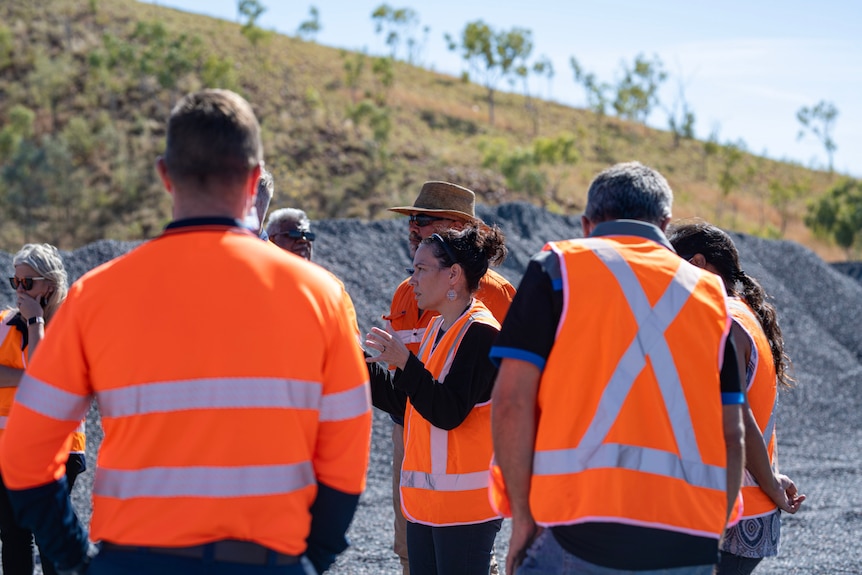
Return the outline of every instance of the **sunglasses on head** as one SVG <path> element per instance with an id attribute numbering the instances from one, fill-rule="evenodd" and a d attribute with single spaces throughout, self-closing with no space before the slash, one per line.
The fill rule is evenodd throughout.
<path id="1" fill-rule="evenodd" d="M 302 230 L 288 230 L 290 231 L 277 233 L 272 235 L 272 237 L 280 236 L 285 235 L 292 239 L 296 240 L 300 239 L 305 240 L 309 242 L 313 242 L 316 236 L 314 232 Z"/>
<path id="2" fill-rule="evenodd" d="M 43 280 L 47 278 L 39 276 L 35 276 L 33 277 L 20 278 L 16 277 L 9 277 L 9 281 L 12 288 L 17 290 L 19 285 L 23 287 L 26 292 L 32 289 L 34 284 L 34 280 Z"/>
<path id="3" fill-rule="evenodd" d="M 409 216 L 409 222 L 414 223 L 419 227 L 424 227 L 436 221 L 440 221 L 449 219 L 450 218 L 437 217 L 424 214 L 413 214 Z"/>

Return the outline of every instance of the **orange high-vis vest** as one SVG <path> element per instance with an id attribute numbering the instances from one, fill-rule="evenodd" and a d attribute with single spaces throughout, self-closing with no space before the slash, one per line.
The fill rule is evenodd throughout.
<path id="1" fill-rule="evenodd" d="M 0 365 L 23 370 L 27 367 L 27 348 L 23 346 L 23 336 L 16 327 L 8 323 L 17 313 L 13 310 L 0 310 Z M 17 387 L 1 387 L 0 392 L 0 436 L 5 429 L 7 418 L 13 402 Z"/>
<path id="2" fill-rule="evenodd" d="M 104 430 L 95 473 L 90 538 L 118 544 L 163 547 L 193 546 L 228 539 L 254 542 L 282 553 L 296 555 L 304 553 L 319 482 L 344 493 L 359 494 L 364 488 L 370 441 L 371 417 L 367 367 L 346 312 L 341 289 L 325 270 L 231 225 L 177 227 L 85 275 L 71 287 L 20 387 L 0 453 L 0 466 L 10 489 L 29 489 L 49 482 L 54 472 L 53 455 L 60 438 L 74 427 L 96 397 Z"/>
<path id="3" fill-rule="evenodd" d="M 723 286 L 719 277 L 694 267 L 655 242 L 635 236 L 612 236 L 554 242 L 545 246 L 559 257 L 563 290 L 563 310 L 557 336 L 540 381 L 537 400 L 538 417 L 529 504 L 537 524 L 548 526 L 595 522 L 610 522 L 661 529 L 718 539 L 724 530 L 727 512 L 726 459 L 719 374 L 729 323 Z M 507 506 L 498 468 L 493 468 L 491 498 L 501 509 Z"/>
<path id="4" fill-rule="evenodd" d="M 731 315 L 744 331 L 750 341 L 751 355 L 746 370 L 747 400 L 766 444 L 771 466 L 777 470 L 775 425 L 778 398 L 777 391 L 776 372 L 770 344 L 757 317 L 745 301 L 737 298 L 729 298 L 729 308 Z M 752 518 L 772 514 L 778 508 L 771 499 L 759 486 L 749 471 L 745 469 L 741 491 L 744 503 L 743 518 Z"/>
<path id="5" fill-rule="evenodd" d="M 492 509 L 488 500 L 488 465 L 493 453 L 490 419 L 490 401 L 475 405 L 465 420 L 456 428 L 448 431 L 434 426 L 420 415 L 408 400 L 405 416 L 404 434 L 405 454 L 401 470 L 400 489 L 402 510 L 405 518 L 412 522 L 435 526 L 448 526 L 480 523 L 498 518 L 498 514 Z M 434 344 L 442 323 L 442 316 L 437 316 L 428 328 L 420 347 L 418 357 L 440 385 L 445 385 L 445 379 L 464 336 L 471 325 L 476 322 L 493 326 L 499 330 L 499 324 L 484 305 L 474 298 L 472 306 L 446 331 L 435 348 Z M 487 358 L 475 358 L 480 362 Z"/>
<path id="6" fill-rule="evenodd" d="M 26 369 L 28 362 L 28 347 L 23 345 L 23 337 L 16 327 L 8 323 L 17 313 L 13 310 L 1 310 L 0 315 L 0 365 L 22 370 Z M 6 427 L 7 418 L 14 400 L 17 389 L 16 387 L 5 387 L 0 389 L 0 435 L 1 437 Z M 85 420 L 82 420 L 71 436 L 70 453 L 84 454 L 86 449 Z"/>
<path id="7" fill-rule="evenodd" d="M 416 355 L 427 327 L 436 313 L 426 310 L 420 315 L 413 289 L 407 277 L 396 289 L 391 304 L 390 314 L 383 317 L 392 333 L 397 335 L 406 346 L 410 352 Z M 486 305 L 498 322 L 502 323 L 516 291 L 510 282 L 490 268 L 480 280 L 479 287 L 474 297 Z"/>

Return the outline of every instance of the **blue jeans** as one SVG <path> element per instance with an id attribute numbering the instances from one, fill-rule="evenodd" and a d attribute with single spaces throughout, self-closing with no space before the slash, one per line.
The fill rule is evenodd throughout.
<path id="1" fill-rule="evenodd" d="M 489 575 L 491 555 L 495 538 L 502 524 L 502 519 L 498 519 L 478 524 L 444 527 L 434 527 L 415 523 L 408 521 L 406 531 L 410 571 L 411 575 Z"/>
<path id="2" fill-rule="evenodd" d="M 525 559 L 516 571 L 516 575 L 621 575 L 625 574 L 636 575 L 712 575 L 715 565 L 690 566 L 656 570 L 638 571 L 621 570 L 597 565 L 585 561 L 576 556 L 565 551 L 559 544 L 550 529 L 545 529 L 527 550 Z"/>

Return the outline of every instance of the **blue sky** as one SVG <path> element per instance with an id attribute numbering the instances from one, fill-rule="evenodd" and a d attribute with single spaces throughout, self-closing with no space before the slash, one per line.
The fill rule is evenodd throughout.
<path id="1" fill-rule="evenodd" d="M 430 27 L 421 61 L 425 67 L 458 76 L 464 67 L 459 57 L 446 49 L 443 33 L 457 35 L 467 22 L 482 19 L 497 30 L 520 27 L 532 30 L 535 57 L 546 55 L 553 63 L 555 74 L 549 86 L 547 79 L 535 79 L 532 90 L 537 95 L 575 106 L 585 107 L 584 90 L 574 82 L 569 60 L 572 55 L 601 81 L 615 83 L 620 77 L 622 60 L 630 64 L 639 53 L 659 57 L 670 75 L 661 92 L 662 103 L 671 107 L 682 84 L 687 102 L 696 114 L 695 135 L 703 140 L 716 131 L 721 142 L 744 140 L 750 151 L 777 159 L 790 159 L 812 167 L 826 167 L 827 157 L 822 145 L 813 135 L 798 140 L 797 110 L 826 99 L 840 110 L 832 134 L 837 147 L 834 157 L 835 170 L 862 178 L 862 2 L 839 0 L 802 1 L 798 0 L 726 0 L 719 2 L 692 0 L 608 0 L 587 2 L 580 0 L 439 0 L 427 3 L 388 1 L 395 8 L 409 7 L 417 12 L 422 26 Z M 388 53 L 382 37 L 375 34 L 371 13 L 383 0 L 319 0 L 313 1 L 259 0 L 268 9 L 258 20 L 261 27 L 293 35 L 312 5 L 318 9 L 322 28 L 315 40 L 322 44 L 351 49 L 364 49 L 373 54 Z M 153 3 L 237 21 L 237 0 L 160 0 Z M 649 124 L 666 130 L 668 116 L 658 109 L 650 115 Z"/>

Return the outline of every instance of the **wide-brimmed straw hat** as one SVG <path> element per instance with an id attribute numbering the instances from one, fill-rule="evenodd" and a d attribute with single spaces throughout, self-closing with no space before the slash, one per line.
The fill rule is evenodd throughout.
<path id="1" fill-rule="evenodd" d="M 466 188 L 448 182 L 438 181 L 429 181 L 424 184 L 417 198 L 412 206 L 393 207 L 388 210 L 401 214 L 408 215 L 419 213 L 426 213 L 442 217 L 448 217 L 458 220 L 470 220 L 475 219 L 475 196 L 474 192 Z"/>

